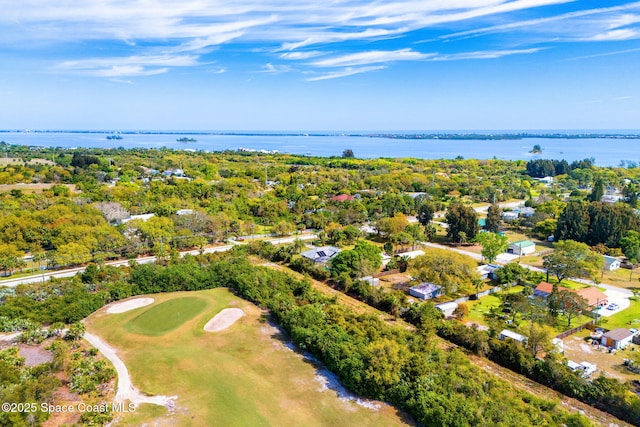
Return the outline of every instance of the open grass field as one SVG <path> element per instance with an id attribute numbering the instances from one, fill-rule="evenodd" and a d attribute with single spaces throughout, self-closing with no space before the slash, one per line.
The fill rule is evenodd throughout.
<path id="1" fill-rule="evenodd" d="M 75 184 L 64 184 L 42 183 L 32 183 L 28 184 L 22 183 L 17 184 L 0 184 L 0 192 L 7 192 L 15 189 L 20 190 L 24 193 L 40 193 L 45 190 L 57 185 L 62 186 L 68 187 L 70 191 L 75 192 L 76 190 Z"/>
<path id="2" fill-rule="evenodd" d="M 235 296 L 226 289 L 153 295 L 155 304 L 119 314 L 107 314 L 105 307 L 87 318 L 87 330 L 98 335 L 118 351 L 118 355 L 126 364 L 133 382 L 144 394 L 177 396 L 176 409 L 170 413 L 163 407 L 146 404 L 140 406 L 134 413 L 118 414 L 116 426 L 160 425 L 183 426 L 327 426 L 397 426 L 406 424 L 395 408 L 383 404 L 376 410 L 361 406 L 352 401 L 339 398 L 334 390 L 326 389 L 324 382 L 318 380 L 321 371 L 318 366 L 288 348 L 279 330 L 264 321 L 263 314 L 257 307 Z M 228 329 L 217 333 L 208 333 L 203 330 L 205 323 L 221 310 L 230 307 L 240 308 L 247 314 Z M 180 322 L 174 320 L 175 310 L 180 310 Z M 135 333 L 136 328 L 144 334 Z"/>
<path id="3" fill-rule="evenodd" d="M 125 327 L 129 332 L 152 336 L 160 336 L 170 331 L 174 330 L 199 313 L 206 307 L 206 302 L 202 299 L 195 297 L 184 297 L 169 300 L 155 306 L 141 314 L 127 323 Z"/>

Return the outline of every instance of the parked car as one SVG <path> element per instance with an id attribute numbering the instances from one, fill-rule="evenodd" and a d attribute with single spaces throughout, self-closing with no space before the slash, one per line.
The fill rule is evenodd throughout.
<path id="1" fill-rule="evenodd" d="M 619 305 L 615 303 L 610 303 L 606 308 L 609 310 L 615 310 L 619 308 Z"/>

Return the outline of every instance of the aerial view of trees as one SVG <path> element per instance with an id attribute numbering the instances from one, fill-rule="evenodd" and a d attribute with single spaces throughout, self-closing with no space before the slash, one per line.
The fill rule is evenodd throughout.
<path id="1" fill-rule="evenodd" d="M 508 399 L 506 409 L 494 402 L 511 393 L 471 366 L 461 351 L 442 352 L 433 341 L 439 336 L 545 385 L 631 420 L 637 418 L 636 400 L 623 394 L 617 382 L 597 378 L 590 382 L 579 380 L 558 361 L 538 359 L 553 349 L 548 345 L 558 318 L 571 327 L 587 309 L 585 300 L 557 286 L 577 277 L 597 279 L 602 275 L 603 254 L 626 257 L 631 264 L 640 261 L 640 221 L 636 210 L 640 172 L 634 168 L 598 168 L 588 159 L 578 162 L 550 160 L 517 161 L 487 160 L 357 159 L 350 148 L 332 158 L 278 154 L 185 152 L 171 149 L 135 150 L 57 150 L 56 161 L 33 164 L 25 162 L 0 165 L 0 273 L 4 275 L 31 274 L 42 268 L 87 267 L 77 278 L 22 286 L 0 292 L 0 316 L 24 332 L 24 340 L 38 341 L 44 324 L 60 332 L 111 301 L 147 293 L 197 290 L 217 286 L 231 286 L 238 294 L 266 308 L 300 346 L 325 363 L 354 392 L 398 404 L 425 425 L 456 425 L 463 412 L 474 419 L 469 424 L 558 423 L 571 421 L 558 413 L 551 415 L 529 402 Z M 431 303 L 407 302 L 407 288 L 418 282 L 429 282 L 442 286 L 442 302 L 500 285 L 499 308 L 490 312 L 489 332 L 472 329 L 455 320 L 443 320 Z M 534 239 L 540 253 L 518 259 L 523 263 L 535 258 L 556 285 L 547 303 L 530 296 L 544 275 L 512 261 L 495 270 L 496 279 L 479 279 L 477 260 L 449 249 L 469 251 L 485 262 L 494 263 L 514 238 Z M 262 263 L 293 270 L 390 314 L 395 321 L 408 320 L 416 329 L 391 329 L 379 319 L 358 314 L 315 292 L 308 281 L 294 279 L 272 269 L 253 266 Z M 497 341 L 495 327 L 508 321 L 529 340 L 521 346 Z M 324 265 L 299 255 L 309 246 L 331 245 L 342 249 Z M 376 287 L 361 279 L 379 272 L 381 276 L 406 272 L 407 283 Z M 470 384 L 468 391 L 449 386 L 471 376 L 484 379 L 483 389 Z M 51 153 L 7 147 L 7 154 L 33 158 Z M 607 410 L 600 387 L 607 387 L 617 399 Z M 503 222 L 501 205 L 521 214 L 517 219 Z M 158 264 L 137 264 L 135 259 L 144 255 L 157 255 Z M 459 320 L 471 317 L 471 302 L 454 313 Z M 127 268 L 110 267 L 107 261 L 130 258 Z M 224 245 L 229 254 L 211 255 L 204 250 Z M 262 240 L 287 236 L 287 243 L 274 245 Z M 426 253 L 413 259 L 404 252 L 417 249 Z M 18 181 L 36 185 L 35 190 L 15 186 Z M 553 175 L 553 183 L 533 179 Z M 83 334 L 73 325 L 68 336 Z M 382 250 L 388 254 L 386 267 L 382 265 Z M 487 211 L 482 233 L 478 223 Z"/>

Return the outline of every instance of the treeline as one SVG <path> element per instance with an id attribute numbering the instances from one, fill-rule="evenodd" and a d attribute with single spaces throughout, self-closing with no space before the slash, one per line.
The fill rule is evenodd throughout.
<path id="1" fill-rule="evenodd" d="M 553 177 L 557 175 L 569 174 L 572 171 L 576 169 L 591 169 L 594 165 L 594 158 L 589 158 L 578 161 L 573 161 L 570 165 L 566 160 L 544 159 L 540 159 L 530 160 L 526 165 L 526 171 L 529 176 L 536 178 L 541 178 L 549 176 Z"/>
<path id="2" fill-rule="evenodd" d="M 510 340 L 506 341 L 501 341 L 483 331 L 476 330 L 456 322 L 439 322 L 437 329 L 437 334 L 447 340 L 455 343 L 477 354 L 487 358 L 513 371 L 523 375 L 539 383 L 554 389 L 569 397 L 575 398 L 632 424 L 640 426 L 640 397 L 630 392 L 627 385 L 614 378 L 600 376 L 591 381 L 582 378 L 576 373 L 570 370 L 567 365 L 550 354 L 543 360 L 534 357 L 522 346 Z M 424 322 L 420 316 L 410 316 L 406 318 L 414 323 Z"/>
<path id="3" fill-rule="evenodd" d="M 571 201 L 566 206 L 558 219 L 557 227 L 553 237 L 557 240 L 573 240 L 586 243 L 591 246 L 603 244 L 609 247 L 620 247 L 620 241 L 629 230 L 640 231 L 640 223 L 638 215 L 633 208 L 626 204 L 618 203 L 614 204 L 604 203 L 597 201 L 590 202 L 582 201 Z"/>
<path id="4" fill-rule="evenodd" d="M 299 347 L 310 352 L 336 374 L 350 390 L 365 397 L 387 401 L 407 411 L 421 424 L 427 426 L 502 425 L 554 425 L 583 426 L 589 423 L 580 415 L 567 413 L 553 402 L 540 399 L 519 391 L 477 368 L 459 350 L 441 351 L 433 334 L 441 320 L 434 307 L 423 304 L 419 309 L 420 328 L 416 331 L 388 325 L 374 315 L 357 313 L 336 303 L 336 299 L 323 296 L 312 288 L 310 283 L 272 269 L 254 266 L 240 252 L 222 253 L 172 260 L 165 266 L 157 264 L 133 265 L 127 278 L 113 271 L 94 271 L 83 277 L 87 283 L 81 284 L 78 279 L 70 288 L 75 290 L 79 305 L 94 310 L 91 301 L 96 295 L 104 302 L 140 293 L 203 289 L 217 287 L 230 287 L 239 295 L 270 311 Z M 57 295 L 63 287 L 58 283 L 41 295 L 34 286 L 19 287 L 18 295 L 5 297 L 0 314 L 29 316 L 29 312 L 16 309 L 38 308 L 41 320 L 60 320 L 64 318 L 63 311 L 44 310 L 45 306 L 57 306 L 65 295 Z M 57 301 L 45 305 L 46 300 Z"/>

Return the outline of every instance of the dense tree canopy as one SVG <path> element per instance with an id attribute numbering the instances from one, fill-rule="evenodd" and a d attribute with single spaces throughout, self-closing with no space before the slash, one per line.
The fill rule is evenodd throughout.
<path id="1" fill-rule="evenodd" d="M 604 261 L 602 255 L 591 250 L 586 244 L 570 240 L 565 240 L 554 243 L 554 251 L 550 254 L 545 256 L 543 265 L 547 269 L 549 273 L 555 275 L 559 282 L 567 278 L 574 277 L 595 277 L 602 268 Z"/>
<path id="2" fill-rule="evenodd" d="M 478 215 L 472 207 L 466 206 L 459 203 L 450 204 L 446 214 L 446 220 L 448 225 L 447 236 L 454 242 L 461 243 L 461 235 L 465 240 L 470 240 L 474 239 L 479 230 Z"/>
<path id="3" fill-rule="evenodd" d="M 477 264 L 473 259 L 468 256 L 442 249 L 430 249 L 426 254 L 416 258 L 411 262 L 409 271 L 413 277 L 420 281 L 435 283 L 441 285 L 447 293 L 462 292 L 470 292 L 479 276 L 476 270 Z"/>

